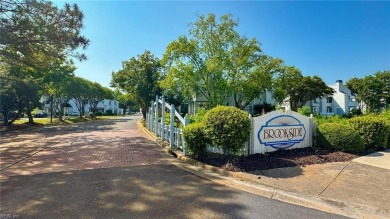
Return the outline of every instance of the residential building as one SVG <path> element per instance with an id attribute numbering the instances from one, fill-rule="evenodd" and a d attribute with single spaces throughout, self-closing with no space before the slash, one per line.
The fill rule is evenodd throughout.
<path id="1" fill-rule="evenodd" d="M 317 98 L 306 103 L 305 105 L 309 107 L 313 113 L 317 113 L 321 115 L 339 115 L 348 114 L 353 109 L 357 109 L 358 105 L 355 96 L 352 95 L 350 90 L 344 85 L 342 80 L 337 80 L 335 84 L 327 85 L 335 91 L 333 95 L 327 97 Z M 288 102 L 281 107 L 288 111 L 290 107 Z"/>
<path id="2" fill-rule="evenodd" d="M 114 99 L 113 100 L 107 99 L 103 99 L 105 100 L 100 101 L 97 106 L 97 112 L 106 113 L 106 111 L 111 110 L 112 113 L 118 115 L 123 114 L 123 109 L 119 108 L 119 103 L 118 101 Z M 80 115 L 80 113 L 73 99 L 69 100 L 64 108 L 64 114 L 67 115 L 72 115 L 76 116 Z M 40 102 L 45 103 L 42 111 L 48 113 L 46 114 L 50 115 L 50 104 L 47 103 L 48 97 L 46 96 L 42 96 L 40 100 Z M 92 113 L 92 109 L 90 105 L 88 104 L 87 103 L 84 109 L 85 114 L 89 114 Z"/>
<path id="3" fill-rule="evenodd" d="M 356 100 L 355 96 L 352 95 L 350 90 L 344 85 L 342 80 L 337 80 L 335 84 L 327 85 L 335 91 L 333 95 L 327 97 L 317 98 L 306 103 L 305 105 L 309 107 L 313 113 L 317 113 L 321 115 L 340 115 L 347 114 L 353 109 L 358 109 L 358 103 Z M 271 91 L 267 91 L 252 101 L 245 109 L 249 113 L 253 114 L 254 111 L 253 108 L 255 105 L 267 103 L 268 104 L 275 105 L 276 103 Z M 189 113 L 194 114 L 197 108 L 202 106 L 206 104 L 207 102 L 206 98 L 202 96 L 198 96 L 194 95 L 193 100 L 189 105 Z M 279 104 L 280 108 L 286 110 L 290 110 L 290 105 L 287 97 L 283 104 Z M 232 96 L 226 101 L 226 105 L 234 106 L 234 100 Z"/>
<path id="4" fill-rule="evenodd" d="M 253 109 L 255 105 L 260 104 L 269 103 L 267 104 L 275 105 L 276 103 L 275 99 L 273 97 L 272 92 L 267 90 L 265 93 L 263 93 L 256 98 L 250 103 L 245 108 L 246 111 L 252 114 L 254 110 Z M 191 102 L 189 103 L 188 108 L 188 112 L 191 114 L 195 114 L 196 111 L 198 107 L 202 107 L 208 103 L 207 99 L 202 95 L 194 95 Z M 226 100 L 226 104 L 224 105 L 231 106 L 235 106 L 235 102 L 233 96 L 231 96 Z"/>

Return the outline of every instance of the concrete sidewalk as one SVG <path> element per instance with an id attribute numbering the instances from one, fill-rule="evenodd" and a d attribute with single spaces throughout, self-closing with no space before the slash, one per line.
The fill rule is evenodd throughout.
<path id="1" fill-rule="evenodd" d="M 355 159 L 350 162 L 330 163 L 300 167 L 284 168 L 252 173 L 259 178 L 257 183 L 305 196 L 319 198 L 326 201 L 331 201 L 343 207 L 346 205 L 352 206 L 351 210 L 362 213 L 355 216 L 374 216 L 386 218 L 390 218 L 390 149 Z"/>
<path id="2" fill-rule="evenodd" d="M 190 165 L 182 167 L 194 173 L 211 180 L 219 182 L 232 187 L 239 187 L 243 190 L 283 201 L 331 212 L 354 218 L 390 218 L 390 149 L 365 156 L 355 159 L 349 162 L 339 162 L 305 166 L 274 169 L 263 171 L 259 171 L 248 173 L 232 172 L 198 162 L 198 161 L 183 156 L 180 150 L 171 150 L 167 148 L 165 149 L 173 154 L 179 159 Z M 158 142 L 157 138 L 151 133 L 140 126 L 138 127 L 144 130 L 148 135 Z"/>
<path id="3" fill-rule="evenodd" d="M 260 171 L 249 173 L 231 172 L 207 165 L 198 163 L 198 162 L 182 156 L 180 151 L 174 151 L 178 158 L 192 164 L 194 166 L 200 167 L 207 172 L 211 172 L 255 186 L 256 187 L 246 191 L 266 196 L 275 199 L 317 209 L 355 218 L 390 218 L 390 172 L 389 167 L 385 168 L 377 167 L 376 163 L 385 163 L 390 161 L 389 157 L 390 149 L 379 153 L 384 156 L 377 156 L 372 161 L 374 165 L 371 165 L 367 160 L 373 156 L 362 157 L 349 162 L 330 163 L 300 167 L 281 168 L 264 171 Z M 365 160 L 365 163 L 359 163 Z M 227 185 L 230 183 L 223 183 Z"/>

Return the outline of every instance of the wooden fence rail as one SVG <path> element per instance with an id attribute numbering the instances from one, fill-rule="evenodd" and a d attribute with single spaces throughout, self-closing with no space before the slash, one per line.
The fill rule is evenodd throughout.
<path id="1" fill-rule="evenodd" d="M 165 102 L 165 98 L 156 96 L 156 100 L 152 102 L 151 106 L 148 111 L 146 117 L 146 128 L 157 136 L 161 138 L 162 141 L 166 141 L 170 143 L 170 148 L 178 148 L 182 149 L 184 155 L 186 155 L 186 151 L 185 144 L 183 136 L 183 127 L 188 125 L 188 118 L 186 117 L 183 118 L 175 109 L 174 104 L 171 105 Z M 175 127 L 175 116 L 182 123 L 182 127 Z M 165 124 L 165 121 L 167 114 L 170 116 L 170 124 Z M 169 111 L 169 114 L 166 112 Z"/>

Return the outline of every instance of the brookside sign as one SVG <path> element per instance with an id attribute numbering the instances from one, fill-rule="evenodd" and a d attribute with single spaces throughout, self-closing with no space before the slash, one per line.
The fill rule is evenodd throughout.
<path id="1" fill-rule="evenodd" d="M 267 121 L 265 125 L 261 126 L 261 128 L 258 133 L 258 138 L 261 143 L 267 146 L 270 146 L 276 149 L 282 149 L 290 147 L 297 143 L 298 143 L 304 140 L 306 134 L 306 130 L 303 124 L 296 118 L 292 116 L 286 115 L 281 115 L 271 119 Z"/>
<path id="2" fill-rule="evenodd" d="M 312 118 L 304 116 L 295 112 L 289 112 L 285 113 L 281 111 L 274 111 L 259 117 L 252 118 L 253 129 L 252 134 L 253 132 L 251 143 L 250 153 L 263 153 L 283 149 L 300 148 L 312 146 L 312 141 L 313 123 Z"/>

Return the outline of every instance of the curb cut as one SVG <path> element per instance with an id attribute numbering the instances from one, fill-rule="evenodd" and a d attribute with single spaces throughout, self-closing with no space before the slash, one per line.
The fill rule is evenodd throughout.
<path id="1" fill-rule="evenodd" d="M 159 145 L 168 153 L 174 156 L 182 162 L 174 162 L 173 164 L 196 175 L 214 182 L 245 191 L 251 193 L 276 200 L 302 206 L 327 212 L 353 218 L 390 218 L 390 210 L 386 209 L 381 209 L 370 206 L 366 206 L 351 204 L 314 197 L 306 196 L 270 187 L 262 184 L 258 181 L 258 177 L 251 174 L 240 172 L 234 172 L 226 170 L 206 164 L 197 161 L 188 157 L 183 156 L 182 151 L 178 149 L 171 149 L 166 145 L 157 137 L 143 126 L 138 119 L 137 124 L 138 128 Z"/>

